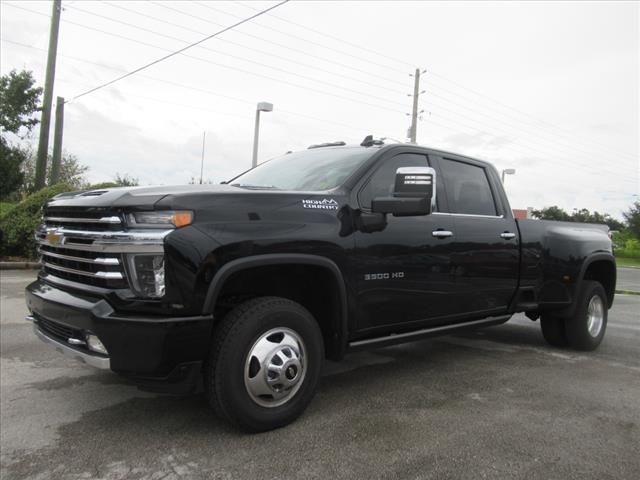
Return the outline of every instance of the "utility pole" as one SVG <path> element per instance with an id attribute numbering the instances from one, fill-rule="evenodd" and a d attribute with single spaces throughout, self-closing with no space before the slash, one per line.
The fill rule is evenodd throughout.
<path id="1" fill-rule="evenodd" d="M 61 165 L 62 155 L 63 128 L 64 120 L 64 105 L 65 101 L 63 97 L 58 96 L 56 103 L 55 128 L 54 131 L 54 140 L 50 181 L 51 185 L 58 184 Z"/>
<path id="2" fill-rule="evenodd" d="M 205 151 L 205 143 L 206 131 L 203 131 L 202 146 L 201 164 L 200 183 L 201 185 L 203 182 L 203 170 Z"/>
<path id="3" fill-rule="evenodd" d="M 46 178 L 46 169 L 48 150 L 52 100 L 55 72 L 59 27 L 61 8 L 61 0 L 54 0 L 51 20 L 49 44 L 42 111 L 37 155 L 36 159 L 35 188 L 40 189 L 44 187 Z"/>
<path id="4" fill-rule="evenodd" d="M 411 143 L 416 143 L 417 133 L 418 109 L 419 95 L 425 91 L 420 92 L 420 78 L 421 72 L 419 68 L 416 68 L 414 76 L 414 87 L 413 100 L 412 115 L 411 113 L 412 120 L 408 135 Z"/>

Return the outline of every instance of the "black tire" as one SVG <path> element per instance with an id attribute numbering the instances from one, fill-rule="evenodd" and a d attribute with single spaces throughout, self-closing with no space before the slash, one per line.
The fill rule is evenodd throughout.
<path id="1" fill-rule="evenodd" d="M 247 432 L 261 432 L 284 426 L 295 420 L 306 408 L 315 394 L 324 358 L 323 338 L 317 322 L 304 307 L 290 300 L 278 297 L 260 297 L 242 303 L 227 314 L 215 331 L 209 358 L 205 364 L 204 385 L 207 399 L 218 415 L 235 426 Z M 257 362 L 255 355 L 248 359 L 249 354 L 261 342 L 272 342 L 276 351 L 298 358 L 298 352 L 285 346 L 280 347 L 277 342 L 283 340 L 278 332 L 265 337 L 271 331 L 282 332 L 293 332 L 293 336 L 287 337 L 301 340 L 297 345 L 303 359 L 297 365 L 303 366 L 299 369 L 283 369 L 283 376 L 293 372 L 293 379 L 298 378 L 296 385 L 280 392 L 288 392 L 285 404 L 278 404 L 282 399 L 269 398 L 269 395 L 259 396 L 251 393 L 244 376 L 269 378 L 267 364 Z M 265 356 L 275 361 L 275 354 L 270 353 Z M 270 343 L 263 352 L 272 348 Z M 266 405 L 257 404 L 263 401 Z"/>
<path id="2" fill-rule="evenodd" d="M 564 319 L 547 313 L 542 315 L 541 320 L 541 328 L 544 339 L 552 346 L 560 348 L 566 348 L 569 344 L 566 334 L 565 323 Z"/>
<path id="3" fill-rule="evenodd" d="M 565 325 L 567 338 L 570 346 L 575 349 L 587 351 L 595 350 L 601 342 L 605 334 L 608 316 L 608 302 L 606 293 L 602 285 L 598 281 L 585 280 L 582 284 L 577 299 L 577 303 L 574 315 L 565 319 Z M 589 305 L 593 301 L 595 306 L 599 302 L 601 308 L 598 316 L 601 318 L 600 327 L 595 335 L 595 330 L 589 331 Z"/>

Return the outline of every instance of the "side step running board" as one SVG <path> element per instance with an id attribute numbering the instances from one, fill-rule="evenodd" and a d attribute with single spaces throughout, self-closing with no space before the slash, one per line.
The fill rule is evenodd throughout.
<path id="1" fill-rule="evenodd" d="M 382 337 L 378 337 L 355 341 L 348 343 L 347 352 L 353 352 L 371 348 L 383 347 L 417 340 L 425 338 L 456 333 L 481 327 L 485 327 L 504 323 L 510 319 L 512 315 L 503 315 L 505 316 L 489 317 L 479 320 L 427 328 L 414 331 L 396 334 L 386 335 Z"/>

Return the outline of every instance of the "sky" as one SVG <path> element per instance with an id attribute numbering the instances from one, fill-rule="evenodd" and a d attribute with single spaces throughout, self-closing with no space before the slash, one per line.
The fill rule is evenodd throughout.
<path id="1" fill-rule="evenodd" d="M 274 110 L 261 116 L 259 161 L 325 141 L 360 143 L 367 134 L 406 142 L 416 67 L 422 71 L 417 143 L 490 161 L 500 170 L 513 167 L 517 173 L 506 177 L 505 186 L 513 209 L 557 205 L 568 210 L 586 208 L 619 217 L 640 194 L 640 2 L 290 2 L 169 59 L 93 93 L 78 95 L 268 8 L 278 2 L 144 1 L 97 1 L 63 0 L 54 95 L 66 97 L 63 148 L 89 167 L 88 179 L 93 182 L 109 181 L 117 174 L 134 176 L 143 184 L 180 184 L 199 177 L 204 131 L 204 178 L 217 183 L 250 168 L 256 103 L 263 101 L 274 103 Z M 32 70 L 39 85 L 44 83 L 51 1 L 0 0 L 0 74 L 21 68 Z M 38 129 L 25 142 L 37 144 Z"/>

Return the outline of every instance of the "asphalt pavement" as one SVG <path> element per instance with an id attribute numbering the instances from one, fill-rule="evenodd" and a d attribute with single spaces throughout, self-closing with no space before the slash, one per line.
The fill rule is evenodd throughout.
<path id="1" fill-rule="evenodd" d="M 619 267 L 617 270 L 617 283 L 616 287 L 618 290 L 622 290 L 640 293 L 640 268 L 631 268 Z"/>
<path id="2" fill-rule="evenodd" d="M 469 334 L 445 337 L 351 355 L 343 363 L 327 363 L 319 391 L 306 413 L 295 423 L 282 429 L 257 435 L 241 434 L 227 427 L 212 414 L 201 394 L 181 397 L 144 393 L 109 372 L 101 372 L 66 358 L 35 338 L 25 318 L 23 288 L 36 274 L 32 271 L 0 271 L 0 479 L 61 479 L 268 479 L 272 478 L 369 479 L 385 478 L 414 479 L 637 479 L 640 471 L 640 296 L 618 295 L 610 315 L 605 341 L 596 352 L 588 353 L 554 349 L 545 344 L 537 324 L 519 315 L 506 324 Z M 623 269 L 618 286 L 640 284 L 640 270 Z"/>

